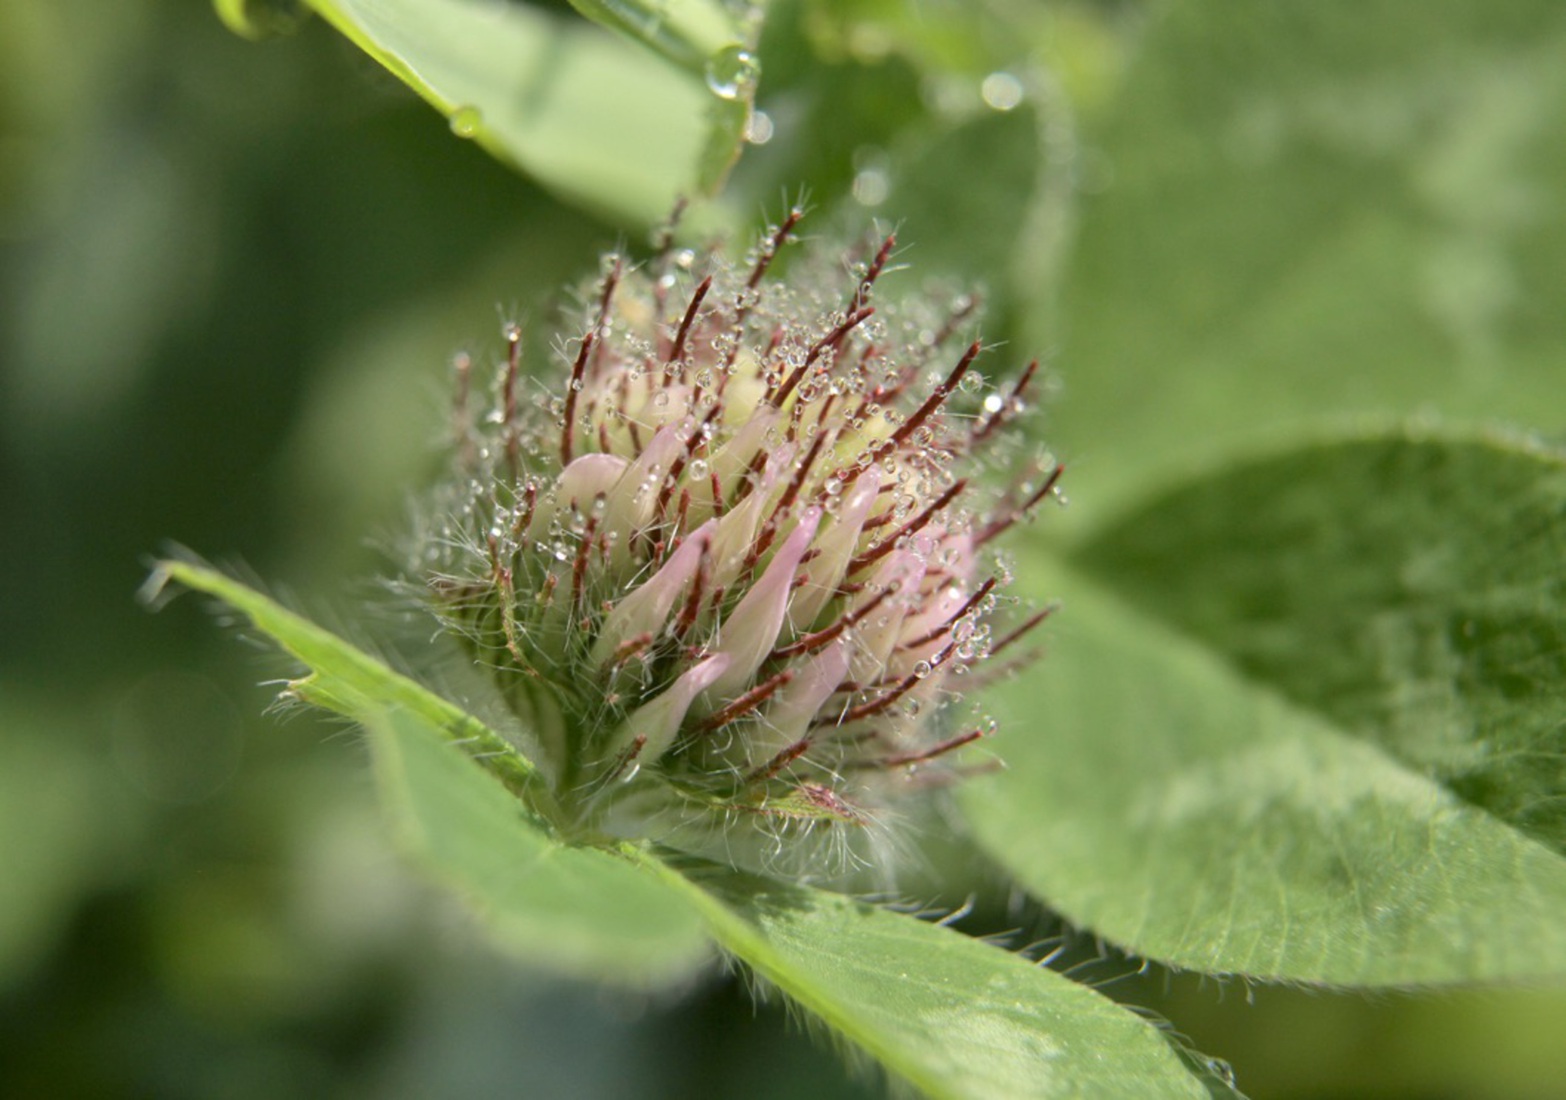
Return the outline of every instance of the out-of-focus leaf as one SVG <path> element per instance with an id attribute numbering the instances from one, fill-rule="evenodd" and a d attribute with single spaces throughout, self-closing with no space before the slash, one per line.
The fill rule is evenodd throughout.
<path id="1" fill-rule="evenodd" d="M 995 326 L 1007 323 L 1017 286 L 1030 290 L 1046 263 L 1054 207 L 1067 196 L 1046 190 L 1052 184 L 1038 111 L 1025 102 L 1005 112 L 987 111 L 909 142 L 888 162 L 888 192 L 884 209 L 898 218 L 909 246 L 905 254 L 921 277 L 940 275 L 960 279 L 959 285 L 981 288 L 986 298 L 986 319 Z"/>
<path id="2" fill-rule="evenodd" d="M 733 86 L 722 82 L 734 55 L 717 46 L 709 57 L 717 77 L 684 71 L 636 42 L 523 5 L 486 0 L 309 0 L 316 11 L 448 117 L 455 134 L 472 139 L 557 192 L 600 213 L 648 225 L 667 216 L 679 196 L 713 193 L 736 154 L 756 75 L 749 72 Z M 688 48 L 715 40 L 709 14 L 691 25 L 702 29 L 701 37 L 685 39 Z M 729 43 L 738 52 L 736 32 Z"/>
<path id="3" fill-rule="evenodd" d="M 696 870 L 686 885 L 724 947 L 831 1031 L 832 1036 L 871 1056 L 896 1078 L 939 1100 L 987 1100 L 994 1097 L 1201 1097 L 1208 1093 L 1164 1035 L 1147 1022 L 1084 986 L 1005 951 L 940 926 L 839 895 L 725 872 Z"/>
<path id="4" fill-rule="evenodd" d="M 705 80 L 710 74 L 716 80 L 721 74 L 719 56 L 742 45 L 734 18 L 718 0 L 570 0 L 573 7 L 586 17 L 629 36 L 674 63 L 688 69 Z"/>
<path id="5" fill-rule="evenodd" d="M 1160 6 L 1105 124 L 1084 135 L 1100 193 L 1085 199 L 1067 287 L 1064 364 L 1068 384 L 1056 440 L 1084 459 L 1074 474 L 1079 498 L 1104 500 L 1194 449 L 1212 455 L 1242 439 L 1329 414 L 1436 412 L 1465 418 L 1498 417 L 1556 431 L 1566 425 L 1560 370 L 1566 318 L 1558 300 L 1566 233 L 1566 10 L 1548 0 L 1495 4 L 1449 0 L 1423 5 L 1414 19 L 1405 5 L 1382 0 L 1345 7 L 1305 4 L 1227 5 L 1197 0 Z M 1029 344 L 1061 339 L 1044 312 Z"/>
<path id="6" fill-rule="evenodd" d="M 413 856 L 481 913 L 499 943 L 527 962 L 568 973 L 637 986 L 660 986 L 685 978 L 711 954 L 700 916 L 681 893 L 633 863 L 601 849 L 566 846 L 551 838 L 495 779 L 449 744 L 444 730 L 413 711 L 397 708 L 367 722 L 382 796 Z"/>
<path id="7" fill-rule="evenodd" d="M 1161 496 L 1054 567 L 1043 553 L 1027 563 L 1070 601 L 1046 661 L 1000 695 L 1010 770 L 966 799 L 984 841 L 1037 893 L 1073 920 L 1139 953 L 1196 969 L 1317 982 L 1373 985 L 1511 979 L 1566 971 L 1566 865 L 1562 805 L 1566 803 L 1566 468 L 1559 457 L 1501 443 L 1462 437 L 1412 439 L 1393 435 L 1302 447 L 1217 473 Z"/>
<path id="8" fill-rule="evenodd" d="M 1058 82 L 1042 61 L 1046 36 L 1041 13 L 1027 6 L 991 12 L 989 21 L 974 20 L 971 6 L 944 1 L 916 8 L 895 4 L 803 4 L 782 9 L 769 21 L 762 45 L 769 79 L 761 102 L 777 125 L 773 139 L 748 155 L 743 180 L 809 179 L 813 198 L 842 201 L 845 222 L 858 227 L 872 214 L 900 232 L 899 260 L 913 264 L 921 281 L 943 276 L 964 289 L 983 290 L 988 335 L 1011 331 L 1015 303 L 1053 303 L 1074 192 L 1069 160 L 1075 130 Z"/>
<path id="9" fill-rule="evenodd" d="M 0 893 L 0 990 L 28 974 L 47 958 L 49 950 L 69 928 L 68 918 L 84 895 L 124 860 L 137 823 L 115 799 L 108 770 L 79 744 L 74 726 L 86 716 L 65 716 L 35 709 L 12 696 L 0 708 L 0 837 L 0 881 L 6 885 Z"/>
<path id="10" fill-rule="evenodd" d="M 215 10 L 226 26 L 241 36 L 255 40 L 296 31 L 308 13 L 301 0 L 213 0 Z"/>

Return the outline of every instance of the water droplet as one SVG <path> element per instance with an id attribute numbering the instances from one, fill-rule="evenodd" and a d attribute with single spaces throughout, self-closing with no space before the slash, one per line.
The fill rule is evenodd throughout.
<path id="1" fill-rule="evenodd" d="M 475 136 L 482 125 L 483 119 L 481 112 L 475 107 L 469 106 L 462 106 L 455 110 L 449 118 L 449 125 L 452 133 L 461 138 L 471 138 Z"/>
<path id="2" fill-rule="evenodd" d="M 1208 1057 L 1206 1061 L 1207 1068 L 1211 1074 L 1225 1085 L 1232 1088 L 1236 1080 L 1234 1071 L 1231 1065 L 1221 1058 Z"/>
<path id="3" fill-rule="evenodd" d="M 823 488 L 828 496 L 835 496 L 841 493 L 843 486 L 842 481 L 836 477 L 830 477 L 823 483 Z"/>
<path id="4" fill-rule="evenodd" d="M 999 412 L 1005 406 L 1005 400 L 999 393 L 991 393 L 984 398 L 983 407 L 984 411 L 992 415 Z"/>
<path id="5" fill-rule="evenodd" d="M 1022 102 L 1024 95 L 1024 88 L 1016 76 L 1003 71 L 998 71 L 987 75 L 981 85 L 980 94 L 986 105 L 995 110 L 1003 112 L 1012 110 Z"/>
<path id="6" fill-rule="evenodd" d="M 697 479 L 706 478 L 710 471 L 710 467 L 707 461 L 700 458 L 696 458 L 691 461 L 689 465 L 689 470 L 692 477 Z"/>
<path id="7" fill-rule="evenodd" d="M 930 662 L 921 660 L 913 666 L 912 673 L 916 679 L 922 680 L 928 678 L 934 670 Z"/>
<path id="8" fill-rule="evenodd" d="M 755 145 L 764 145 L 773 137 L 775 129 L 773 121 L 766 113 L 758 110 L 751 113 L 743 132 L 744 139 L 747 143 Z"/>
<path id="9" fill-rule="evenodd" d="M 753 55 L 739 46 L 729 46 L 715 54 L 707 63 L 705 75 L 708 88 L 718 98 L 731 101 L 741 98 L 754 86 L 759 76 L 759 64 Z"/>

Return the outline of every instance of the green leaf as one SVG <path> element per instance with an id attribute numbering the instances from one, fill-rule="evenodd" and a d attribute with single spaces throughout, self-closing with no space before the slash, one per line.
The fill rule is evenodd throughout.
<path id="1" fill-rule="evenodd" d="M 1012 954 L 939 925 L 831 893 L 711 869 L 682 880 L 724 947 L 830 1030 L 833 1037 L 872 1057 L 894 1076 L 937 1100 L 1052 1097 L 1201 1097 L 1209 1093 L 1187 1069 L 1181 1053 L 1154 1026 L 1088 988 Z M 670 881 L 682 881 L 680 871 L 660 869 Z"/>
<path id="2" fill-rule="evenodd" d="M 1195 969 L 1337 984 L 1380 985 L 1511 979 L 1566 972 L 1566 768 L 1566 468 L 1559 457 L 1492 440 L 1387 436 L 1311 445 L 1217 473 L 1167 493 L 1057 563 L 1040 554 L 1029 571 L 1069 601 L 1047 659 L 995 700 L 1007 731 L 999 748 L 1011 769 L 965 799 L 981 837 L 1033 890 L 1073 920 L 1139 953 Z"/>
<path id="3" fill-rule="evenodd" d="M 1055 442 L 1088 458 L 1073 475 L 1079 498 L 1104 500 L 1110 486 L 1127 490 L 1195 448 L 1205 455 L 1331 414 L 1434 412 L 1467 419 L 1492 417 L 1556 429 L 1566 426 L 1559 362 L 1566 321 L 1557 298 L 1566 243 L 1566 206 L 1557 201 L 1566 172 L 1566 11 L 1551 0 L 1520 0 L 1500 6 L 1471 0 L 1438 0 L 1413 13 L 1402 3 L 1229 5 L 1192 0 L 1158 7 L 1113 110 L 1083 135 L 1100 192 L 1085 198 L 1068 286 L 1063 367 L 1068 384 Z M 1041 324 L 1024 343 L 1042 347 L 1062 337 L 1055 325 Z"/>
<path id="4" fill-rule="evenodd" d="M 727 99 L 711 92 L 703 74 L 684 71 L 637 42 L 521 4 L 476 0 L 309 0 L 316 11 L 448 117 L 453 129 L 565 197 L 612 217 L 650 225 L 666 217 L 679 196 L 714 192 L 736 155 L 754 81 Z M 678 21 L 657 41 L 691 51 L 722 39 L 706 6 L 681 5 L 702 17 Z M 613 5 L 628 12 L 638 5 Z"/>
<path id="5" fill-rule="evenodd" d="M 1498 440 L 1449 436 L 1425 438 L 1371 438 L 1289 452 L 1174 491 L 1084 545 L 1078 560 L 1126 597 L 1213 649 L 1241 671 L 1452 789 L 1459 797 L 1566 854 L 1566 465 L 1561 456 Z"/>
<path id="6" fill-rule="evenodd" d="M 447 742 L 444 731 L 414 712 L 397 708 L 367 722 L 381 794 L 413 856 L 480 913 L 499 944 L 527 962 L 570 974 L 653 988 L 686 978 L 710 956 L 710 946 L 698 913 L 681 894 L 631 862 L 601 849 L 565 846 L 548 835 L 501 785 Z"/>
<path id="7" fill-rule="evenodd" d="M 535 766 L 505 739 L 466 712 L 374 658 L 257 591 L 210 568 L 190 561 L 166 560 L 158 563 L 143 592 L 148 599 L 158 597 L 170 581 L 215 597 L 243 614 L 259 629 L 312 670 L 309 676 L 289 683 L 288 694 L 366 725 L 392 707 L 407 710 L 466 750 L 516 794 L 538 802 L 546 797 Z"/>
<path id="8" fill-rule="evenodd" d="M 728 50 L 741 45 L 735 21 L 723 5 L 715 0 L 570 0 L 572 7 L 588 18 L 622 33 L 643 44 L 668 60 L 690 71 L 705 80 L 714 66 L 714 59 Z"/>
<path id="9" fill-rule="evenodd" d="M 905 141 L 887 168 L 891 188 L 883 212 L 897 216 L 920 279 L 940 275 L 962 280 L 958 285 L 979 288 L 984 296 L 987 322 L 1002 327 L 1013 309 L 1013 287 L 1033 287 L 1047 263 L 1048 228 L 1062 194 L 1045 183 L 1056 178 L 1047 162 L 1040 115 L 1027 103 L 1006 112 L 985 111 L 956 124 Z M 979 174 L 972 170 L 977 163 L 985 167 Z"/>
<path id="10" fill-rule="evenodd" d="M 605 850 L 564 845 L 524 802 L 545 799 L 532 764 L 497 733 L 438 696 L 259 593 L 208 568 L 187 562 L 162 561 L 148 586 L 155 595 L 169 580 L 222 599 L 314 671 L 289 685 L 290 694 L 358 721 L 369 733 L 382 797 L 413 855 L 484 915 L 498 941 L 522 959 L 563 972 L 641 986 L 662 985 L 688 975 L 708 953 L 700 919 L 685 899 L 630 862 Z"/>

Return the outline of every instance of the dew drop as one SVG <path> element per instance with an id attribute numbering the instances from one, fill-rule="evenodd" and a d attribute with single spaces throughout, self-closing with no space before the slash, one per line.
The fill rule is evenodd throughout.
<path id="1" fill-rule="evenodd" d="M 774 124 L 769 115 L 761 111 L 753 111 L 748 119 L 743 132 L 744 141 L 753 145 L 763 145 L 770 141 L 774 134 L 775 130 Z"/>
<path id="2" fill-rule="evenodd" d="M 449 125 L 452 133 L 461 138 L 471 138 L 476 135 L 483 123 L 482 113 L 476 107 L 468 106 L 462 106 L 455 110 L 449 118 Z"/>
<path id="3" fill-rule="evenodd" d="M 741 98 L 754 86 L 759 76 L 759 64 L 753 55 L 739 46 L 729 46 L 715 54 L 706 64 L 705 75 L 707 87 L 718 98 L 731 101 Z"/>
<path id="4" fill-rule="evenodd" d="M 1206 1059 L 1206 1067 L 1212 1075 L 1224 1084 L 1232 1088 L 1236 1080 L 1234 1071 L 1231 1065 L 1222 1059 L 1210 1057 Z"/>
<path id="5" fill-rule="evenodd" d="M 930 662 L 921 660 L 913 666 L 912 673 L 916 679 L 922 680 L 928 678 L 934 670 Z"/>

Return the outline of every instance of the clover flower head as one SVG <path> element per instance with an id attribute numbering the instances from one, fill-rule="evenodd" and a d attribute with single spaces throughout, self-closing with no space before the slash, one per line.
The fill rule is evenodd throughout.
<path id="1" fill-rule="evenodd" d="M 964 773 L 957 750 L 988 733 L 988 723 L 956 725 L 957 684 L 981 679 L 1048 608 L 997 629 L 1006 571 L 992 562 L 991 543 L 1055 491 L 1061 471 L 1048 457 L 1031 463 L 1009 490 L 986 492 L 969 478 L 978 451 L 1004 450 L 1038 364 L 1004 388 L 988 389 L 974 369 L 982 344 L 956 345 L 975 308 L 970 297 L 940 309 L 917 297 L 888 307 L 871 298 L 892 257 L 894 240 L 870 241 L 837 265 L 806 255 L 788 280 L 768 277 L 802 215 L 797 209 L 765 233 L 743 262 L 665 244 L 643 270 L 612 254 L 582 298 L 580 322 L 558 346 L 559 388 L 528 397 L 519 367 L 521 329 L 511 325 L 492 407 L 475 421 L 467 412 L 469 363 L 459 360 L 459 485 L 446 528 L 430 542 L 421 565 L 441 619 L 465 640 L 533 734 L 563 830 L 647 838 L 750 865 L 768 864 L 799 838 L 829 834 L 847 852 L 898 791 L 944 786 Z"/>

